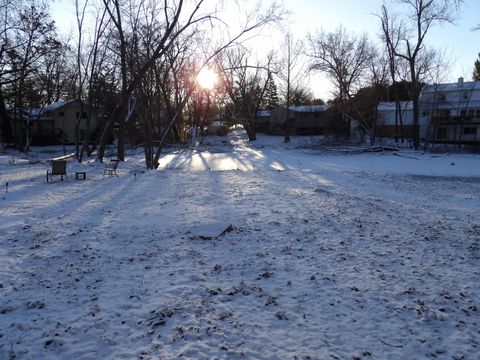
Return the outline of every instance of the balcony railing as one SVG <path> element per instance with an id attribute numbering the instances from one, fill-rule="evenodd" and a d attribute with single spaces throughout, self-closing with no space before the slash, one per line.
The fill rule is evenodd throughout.
<path id="1" fill-rule="evenodd" d="M 466 115 L 464 116 L 432 116 L 431 119 L 432 123 L 467 123 L 475 121 L 480 121 L 480 119 L 474 117 L 474 116 L 470 115 Z"/>

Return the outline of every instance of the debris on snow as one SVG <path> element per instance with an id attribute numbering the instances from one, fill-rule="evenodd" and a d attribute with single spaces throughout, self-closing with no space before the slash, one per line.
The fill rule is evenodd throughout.
<path id="1" fill-rule="evenodd" d="M 191 229 L 190 232 L 194 238 L 198 238 L 200 239 L 207 240 L 216 239 L 226 233 L 233 231 L 235 229 L 231 223 L 217 222 L 216 223 L 212 223 L 196 226 Z"/>

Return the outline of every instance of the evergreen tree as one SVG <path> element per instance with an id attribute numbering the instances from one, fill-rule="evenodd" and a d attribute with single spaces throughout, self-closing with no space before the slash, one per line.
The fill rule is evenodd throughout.
<path id="1" fill-rule="evenodd" d="M 267 84 L 263 101 L 263 107 L 268 110 L 271 110 L 277 107 L 279 103 L 278 93 L 276 85 L 274 80 L 273 77 L 270 77 Z"/>
<path id="2" fill-rule="evenodd" d="M 474 64 L 473 79 L 475 81 L 480 81 L 480 52 L 478 55 L 478 59 L 476 60 Z"/>

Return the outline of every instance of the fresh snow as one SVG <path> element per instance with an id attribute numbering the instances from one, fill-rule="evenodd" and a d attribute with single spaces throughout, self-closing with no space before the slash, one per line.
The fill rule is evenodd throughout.
<path id="1" fill-rule="evenodd" d="M 67 181 L 46 182 L 47 159 L 61 154 L 36 148 L 28 159 L 0 153 L 0 359 L 217 359 L 480 359 L 480 155 L 462 154 L 434 154 L 410 151 L 363 153 L 354 147 L 318 147 L 313 138 L 292 137 L 291 144 L 282 144 L 283 138 L 262 136 L 251 145 L 239 136 L 226 139 L 207 139 L 201 145 L 164 154 L 158 171 L 144 171 L 142 152 L 133 152 L 119 165 L 117 177 L 103 177 L 103 165 L 93 161 L 82 165 L 69 160 Z M 234 225 L 230 231 L 203 241 L 195 230 L 219 232 L 218 224 Z M 74 171 L 86 171 L 86 181 L 75 180 Z"/>

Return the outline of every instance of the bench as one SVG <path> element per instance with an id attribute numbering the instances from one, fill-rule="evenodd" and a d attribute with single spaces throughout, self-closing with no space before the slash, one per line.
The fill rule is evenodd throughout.
<path id="1" fill-rule="evenodd" d="M 104 176 L 107 175 L 114 176 L 112 175 L 118 176 L 116 172 L 116 170 L 119 164 L 119 160 L 117 159 L 111 159 L 109 163 L 107 164 L 105 164 L 104 172 Z"/>
<path id="2" fill-rule="evenodd" d="M 76 170 L 75 175 L 76 180 L 86 180 L 86 172 L 84 171 L 77 171 Z"/>
<path id="3" fill-rule="evenodd" d="M 67 161 L 65 160 L 50 160 L 50 161 L 52 168 L 51 170 L 47 170 L 47 172 L 46 179 L 48 183 L 50 177 L 50 180 L 53 180 L 53 176 L 61 176 L 61 181 L 63 181 L 63 177 L 65 174 L 65 178 L 67 178 L 66 169 Z"/>

